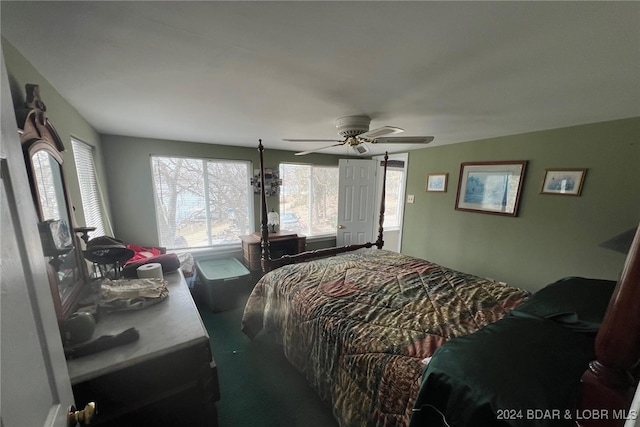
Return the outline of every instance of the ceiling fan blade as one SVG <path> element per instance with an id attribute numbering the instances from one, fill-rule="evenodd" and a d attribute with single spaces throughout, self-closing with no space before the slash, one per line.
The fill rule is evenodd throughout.
<path id="1" fill-rule="evenodd" d="M 345 140 L 327 139 L 283 139 L 283 141 L 292 142 L 338 142 L 343 143 L 344 141 Z"/>
<path id="2" fill-rule="evenodd" d="M 408 136 L 404 137 L 387 137 L 377 138 L 371 143 L 393 143 L 410 144 L 415 143 L 422 144 L 426 144 L 432 142 L 435 138 L 432 136 Z"/>
<path id="3" fill-rule="evenodd" d="M 329 148 L 335 147 L 337 146 L 341 146 L 347 143 L 345 142 L 347 141 L 342 141 L 342 142 L 328 146 L 323 147 L 311 150 L 295 153 L 296 156 L 299 156 L 308 154 L 312 153 Z"/>
<path id="4" fill-rule="evenodd" d="M 357 136 L 359 138 L 369 140 L 373 140 L 384 135 L 390 135 L 399 133 L 404 132 L 404 129 L 396 127 L 388 126 L 382 126 L 384 127 L 377 128 L 363 133 Z"/>

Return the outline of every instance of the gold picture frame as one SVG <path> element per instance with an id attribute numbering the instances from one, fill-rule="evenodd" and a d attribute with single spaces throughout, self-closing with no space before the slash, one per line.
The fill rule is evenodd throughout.
<path id="1" fill-rule="evenodd" d="M 540 193 L 543 194 L 548 194 L 570 196 L 580 196 L 587 170 L 586 168 L 557 168 L 555 169 L 546 169 Z"/>

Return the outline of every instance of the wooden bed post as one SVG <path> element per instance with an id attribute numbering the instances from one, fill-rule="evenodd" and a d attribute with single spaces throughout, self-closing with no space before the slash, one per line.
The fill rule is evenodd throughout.
<path id="1" fill-rule="evenodd" d="M 388 152 L 385 152 L 384 161 L 383 176 L 381 197 L 380 206 L 378 228 L 378 237 L 375 244 L 378 249 L 382 249 L 384 244 L 383 235 L 383 228 L 385 208 L 386 188 L 386 181 L 388 158 Z"/>
<path id="2" fill-rule="evenodd" d="M 310 251 L 301 252 L 294 255 L 284 255 L 275 259 L 271 258 L 270 250 L 269 235 L 267 223 L 267 212 L 266 195 L 264 181 L 264 157 L 263 155 L 264 149 L 260 138 L 258 147 L 260 162 L 261 231 L 261 264 L 263 272 L 266 273 L 275 268 L 295 262 L 304 261 L 314 258 L 336 255 L 342 253 L 376 246 L 378 249 L 382 249 L 384 243 L 383 238 L 383 227 L 385 207 L 385 197 L 386 177 L 388 158 L 388 153 L 385 153 L 384 162 L 384 173 L 382 185 L 383 185 L 380 204 L 379 220 L 378 239 L 374 242 L 369 242 L 361 244 L 355 244 L 337 247 L 318 249 Z"/>
<path id="3" fill-rule="evenodd" d="M 261 264 L 264 274 L 270 270 L 270 252 L 268 235 L 267 212 L 264 172 L 264 160 L 263 155 L 264 149 L 261 138 L 259 141 L 259 146 L 258 146 L 260 166 L 261 212 Z"/>
<path id="4" fill-rule="evenodd" d="M 596 337 L 595 346 L 596 359 L 589 364 L 589 369 L 582 375 L 575 420 L 576 426 L 622 426 L 628 413 L 633 398 L 635 381 L 630 372 L 640 359 L 640 227 L 638 227 L 621 275 L 610 301 L 601 326 Z M 607 411 L 607 419 L 592 419 L 592 411 Z"/>

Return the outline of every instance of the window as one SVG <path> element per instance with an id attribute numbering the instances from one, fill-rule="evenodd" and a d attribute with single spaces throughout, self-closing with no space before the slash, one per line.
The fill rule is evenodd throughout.
<path id="1" fill-rule="evenodd" d="M 383 225 L 384 229 L 387 230 L 399 229 L 401 223 L 404 192 L 403 188 L 404 182 L 404 170 L 388 168 L 386 173 L 385 194 L 385 213 Z"/>
<path id="2" fill-rule="evenodd" d="M 221 160 L 174 157 L 151 156 L 156 214 L 160 245 L 172 249 L 240 244 L 238 236 L 253 232 L 253 219 L 250 186 L 250 163 L 245 161 Z"/>
<path id="3" fill-rule="evenodd" d="M 338 168 L 282 163 L 280 167 L 280 177 L 282 181 L 282 186 L 280 194 L 280 229 L 301 233 L 309 237 L 325 235 L 335 235 L 336 231 L 338 211 Z"/>
<path id="4" fill-rule="evenodd" d="M 96 227 L 95 231 L 88 234 L 90 238 L 106 235 L 105 219 L 103 215 L 102 204 L 102 198 L 96 176 L 95 166 L 92 146 L 76 139 L 72 139 L 72 148 L 74 156 L 81 196 L 81 200 L 84 213 L 85 225 L 88 227 Z"/>

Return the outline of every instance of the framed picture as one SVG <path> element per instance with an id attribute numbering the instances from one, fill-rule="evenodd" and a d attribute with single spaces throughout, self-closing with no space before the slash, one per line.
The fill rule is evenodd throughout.
<path id="1" fill-rule="evenodd" d="M 517 216 L 518 207 L 526 168 L 527 161 L 502 161 L 498 162 L 469 162 L 461 164 L 455 210 L 510 216 Z"/>
<path id="2" fill-rule="evenodd" d="M 447 185 L 448 173 L 434 173 L 427 175 L 427 179 L 426 192 L 447 192 Z"/>
<path id="3" fill-rule="evenodd" d="M 546 169 L 541 191 L 542 194 L 549 194 L 575 196 L 580 196 L 587 169 L 582 168 L 580 169 Z"/>

